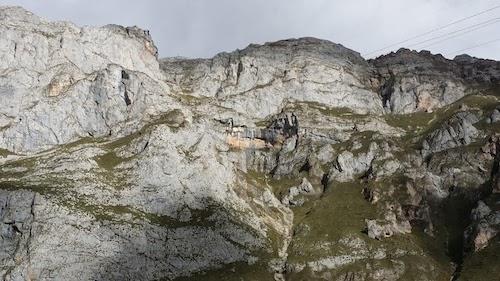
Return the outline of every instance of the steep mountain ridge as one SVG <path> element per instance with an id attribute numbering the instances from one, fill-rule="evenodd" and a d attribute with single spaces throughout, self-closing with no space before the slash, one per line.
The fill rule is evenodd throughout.
<path id="1" fill-rule="evenodd" d="M 48 22 L 18 7 L 1 7 L 0 12 L 0 188 L 0 274 L 6 280 L 344 280 L 493 280 L 499 275 L 498 255 L 499 207 L 500 62 L 460 56 L 452 60 L 424 51 L 401 50 L 369 61 L 341 45 L 314 38 L 289 39 L 219 54 L 210 59 L 157 58 L 157 49 L 148 33 L 135 27 L 106 26 L 81 28 L 66 22 Z"/>

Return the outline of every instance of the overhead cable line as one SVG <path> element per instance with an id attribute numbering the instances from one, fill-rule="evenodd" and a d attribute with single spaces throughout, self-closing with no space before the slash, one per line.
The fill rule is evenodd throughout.
<path id="1" fill-rule="evenodd" d="M 444 29 L 454 25 L 484 14 L 494 10 L 500 8 L 500 5 L 498 5 L 474 14 L 457 20 L 442 26 L 432 29 L 428 31 L 409 38 L 386 46 L 376 50 L 370 52 L 362 54 L 366 56 L 391 48 L 400 45 L 425 36 Z"/>
<path id="2" fill-rule="evenodd" d="M 492 40 L 475 45 L 452 52 L 451 52 L 446 55 L 453 55 L 465 51 L 473 49 L 487 45 L 497 42 L 500 42 L 500 38 L 498 38 L 493 40 Z"/>
<path id="3" fill-rule="evenodd" d="M 488 26 L 495 23 L 500 22 L 500 17 L 498 17 L 483 22 L 468 26 L 464 28 L 453 31 L 437 36 L 412 44 L 411 44 L 406 47 L 413 47 L 426 43 L 431 42 L 435 40 L 439 40 L 439 41 L 430 44 L 423 47 L 423 48 L 434 45 L 441 42 L 457 37 Z M 444 38 L 446 39 L 440 40 L 438 39 Z"/>

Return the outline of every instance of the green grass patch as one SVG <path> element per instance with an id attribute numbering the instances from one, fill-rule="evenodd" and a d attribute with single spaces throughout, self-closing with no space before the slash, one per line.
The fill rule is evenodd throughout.
<path id="1" fill-rule="evenodd" d="M 274 273 L 270 271 L 269 267 L 265 261 L 258 260 L 255 264 L 249 264 L 245 262 L 238 262 L 227 264 L 221 267 L 221 268 L 203 271 L 196 273 L 189 277 L 182 277 L 174 279 L 177 281 L 196 281 L 200 280 L 211 281 L 229 281 L 238 280 L 253 281 L 274 280 Z M 170 279 L 161 279 L 166 281 Z"/>
<path id="2" fill-rule="evenodd" d="M 491 280 L 497 280 L 500 276 L 500 236 L 497 235 L 497 237 L 491 240 L 486 248 L 481 250 L 466 257 L 464 262 L 462 266 L 462 269 L 458 276 L 458 281 L 468 281 Z"/>
<path id="3" fill-rule="evenodd" d="M 364 119 L 370 115 L 366 114 L 358 114 L 353 112 L 350 108 L 344 107 L 331 107 L 324 104 L 318 102 L 306 101 L 294 101 L 286 104 L 284 110 L 287 110 L 295 112 L 301 112 L 305 114 L 309 114 L 314 111 L 320 114 L 325 116 L 336 117 L 343 117 L 353 119 Z"/>
<path id="4" fill-rule="evenodd" d="M 384 116 L 386 121 L 389 126 L 401 128 L 407 131 L 421 131 L 425 127 L 431 123 L 431 121 L 438 115 L 434 112 L 430 113 L 426 112 L 414 112 L 416 113 L 404 114 L 388 114 Z"/>
<path id="5" fill-rule="evenodd" d="M 303 178 L 299 176 L 297 177 L 283 177 L 279 179 L 276 179 L 271 176 L 264 173 L 259 172 L 250 170 L 243 174 L 247 182 L 257 187 L 269 187 L 278 199 L 279 198 L 292 187 L 300 184 Z"/>
<path id="6" fill-rule="evenodd" d="M 100 167 L 106 170 L 111 171 L 117 166 L 122 163 L 128 160 L 130 160 L 130 158 L 126 158 L 118 157 L 114 151 L 112 151 L 102 155 L 94 157 L 94 159 L 98 164 Z"/>
<path id="7" fill-rule="evenodd" d="M 439 280 L 448 281 L 451 274 L 450 259 L 445 253 L 445 248 L 443 243 L 426 234 L 420 229 L 415 228 L 411 234 L 397 234 L 381 241 L 369 238 L 364 232 L 366 226 L 365 219 L 375 219 L 384 215 L 379 211 L 378 207 L 384 204 L 373 205 L 366 201 L 362 194 L 363 183 L 359 182 L 341 183 L 333 182 L 328 187 L 322 198 L 316 201 L 307 202 L 304 206 L 295 208 L 294 235 L 289 251 L 288 261 L 292 264 L 305 264 L 309 262 L 332 256 L 349 255 L 354 254 L 352 247 L 339 242 L 343 239 L 358 239 L 363 242 L 362 248 L 370 252 L 380 249 L 385 249 L 387 257 L 380 260 L 365 258 L 328 271 L 336 278 L 342 276 L 347 272 L 367 273 L 372 271 L 366 269 L 366 263 L 370 264 L 375 268 L 392 268 L 389 264 L 383 264 L 395 260 L 402 260 L 405 264 L 404 280 L 418 280 L 419 274 L 426 274 L 432 276 L 431 280 Z M 314 276 L 318 277 L 319 273 L 315 273 L 307 269 L 299 273 L 291 273 L 287 275 L 287 280 L 314 280 Z M 405 181 L 402 177 L 393 181 L 382 184 L 379 188 L 386 191 L 391 184 L 398 185 Z M 398 252 L 407 253 L 402 256 L 397 256 Z M 427 268 L 427 272 L 421 272 L 422 268 Z M 397 192 L 393 196 L 399 196 Z"/>
<path id="8" fill-rule="evenodd" d="M 192 106 L 199 106 L 207 103 L 209 99 L 208 97 L 202 97 L 191 95 L 192 91 L 191 89 L 183 89 L 183 93 L 181 94 L 176 95 L 176 96 L 181 103 L 186 104 Z"/>
<path id="9" fill-rule="evenodd" d="M 0 178 L 4 180 L 7 179 L 13 179 L 20 178 L 26 176 L 33 171 L 36 166 L 39 159 L 36 157 L 25 157 L 23 158 L 14 160 L 7 163 L 1 166 L 0 167 Z"/>
<path id="10" fill-rule="evenodd" d="M 0 184 L 0 188 L 1 190 L 12 191 L 23 190 L 32 191 L 38 193 L 42 195 L 57 195 L 58 191 L 59 188 L 55 187 L 55 186 L 42 183 L 36 183 L 38 184 L 30 183 L 22 183 L 15 181 L 1 181 Z"/>
<path id="11" fill-rule="evenodd" d="M 16 154 L 8 150 L 4 149 L 1 149 L 0 147 L 0 157 L 6 157 L 12 155 L 16 155 Z"/>
<path id="12" fill-rule="evenodd" d="M 375 218 L 376 211 L 374 207 L 364 199 L 361 192 L 362 186 L 357 183 L 342 183 L 335 182 L 330 183 L 324 194 L 319 200 L 309 201 L 302 206 L 294 209 L 295 218 L 294 223 L 295 234 L 289 249 L 289 261 L 294 262 L 304 262 L 316 260 L 329 255 L 339 255 L 344 250 L 350 250 L 336 247 L 338 240 L 349 236 L 360 237 L 365 227 L 365 219 Z M 322 250 L 316 249 L 315 244 L 322 241 L 330 242 L 331 246 Z"/>

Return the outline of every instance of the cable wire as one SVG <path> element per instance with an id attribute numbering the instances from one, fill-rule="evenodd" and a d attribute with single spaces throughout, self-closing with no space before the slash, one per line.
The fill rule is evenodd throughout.
<path id="1" fill-rule="evenodd" d="M 448 56 L 452 55 L 465 51 L 473 49 L 487 45 L 497 42 L 500 42 L 500 38 L 499 38 L 492 40 L 475 45 L 464 48 L 453 52 L 447 53 Z"/>
<path id="2" fill-rule="evenodd" d="M 487 13 L 496 9 L 500 8 L 500 5 L 498 5 L 482 11 L 466 17 L 457 20 L 442 26 L 435 28 L 423 33 L 417 35 L 396 43 L 391 44 L 376 50 L 366 53 L 362 54 L 366 56 L 369 55 L 394 47 L 425 36 L 444 29 L 446 28 L 465 21 L 483 14 Z"/>
<path id="3" fill-rule="evenodd" d="M 424 49 L 449 40 L 463 35 L 472 32 L 489 26 L 496 23 L 500 22 L 500 18 L 496 18 L 483 23 L 470 26 L 469 27 L 458 30 L 439 36 L 417 43 L 408 46 L 408 47 L 412 47 L 416 46 L 439 39 L 444 38 L 444 39 L 433 42 L 419 48 Z"/>

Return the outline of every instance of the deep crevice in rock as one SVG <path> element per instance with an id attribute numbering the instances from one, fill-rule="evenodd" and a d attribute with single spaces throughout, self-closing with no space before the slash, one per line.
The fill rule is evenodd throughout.
<path id="1" fill-rule="evenodd" d="M 299 168 L 299 173 L 304 172 L 310 173 L 309 172 L 311 169 L 312 168 L 309 162 L 309 160 L 306 160 L 304 164 Z"/>
<path id="2" fill-rule="evenodd" d="M 322 193 L 326 192 L 328 188 L 329 178 L 329 173 L 324 173 L 321 179 L 322 191 Z"/>
<path id="3" fill-rule="evenodd" d="M 385 108 L 391 110 L 389 102 L 394 92 L 395 80 L 395 75 L 391 72 L 389 72 L 390 77 L 385 82 L 381 88 L 380 93 L 380 95 L 382 99 L 382 103 L 384 107 Z"/>
<path id="4" fill-rule="evenodd" d="M 127 106 L 131 105 L 132 102 L 131 101 L 128 94 L 127 90 L 125 88 L 124 96 L 124 100 Z"/>

